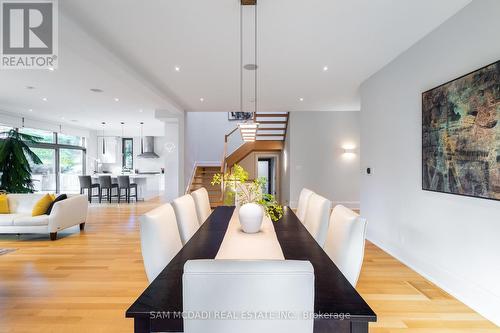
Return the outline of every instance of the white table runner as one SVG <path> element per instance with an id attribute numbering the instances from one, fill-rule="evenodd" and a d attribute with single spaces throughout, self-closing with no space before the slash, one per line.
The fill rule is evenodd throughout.
<path id="1" fill-rule="evenodd" d="M 253 234 L 244 233 L 241 229 L 238 214 L 238 209 L 235 209 L 230 221 L 225 235 L 215 259 L 245 259 L 256 260 L 260 259 L 273 260 L 285 260 L 284 256 L 271 220 L 266 216 L 264 216 L 262 227 L 260 232 Z"/>

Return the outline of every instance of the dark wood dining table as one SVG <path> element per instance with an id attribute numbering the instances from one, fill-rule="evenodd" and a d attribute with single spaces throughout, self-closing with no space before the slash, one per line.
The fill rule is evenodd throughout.
<path id="1" fill-rule="evenodd" d="M 352 286 L 329 257 L 314 239 L 289 207 L 284 207 L 284 216 L 273 225 L 284 256 L 286 260 L 307 260 L 311 262 L 314 268 L 315 279 L 314 332 L 339 332 L 366 333 L 369 329 L 369 322 L 375 322 L 377 318 L 375 313 Z M 134 333 L 153 332 L 183 332 L 183 323 L 181 313 L 183 308 L 182 299 L 182 282 L 183 268 L 186 261 L 196 259 L 215 259 L 226 232 L 235 207 L 222 206 L 215 209 L 206 221 L 158 276 L 129 308 L 126 312 L 126 317 L 134 319 Z"/>

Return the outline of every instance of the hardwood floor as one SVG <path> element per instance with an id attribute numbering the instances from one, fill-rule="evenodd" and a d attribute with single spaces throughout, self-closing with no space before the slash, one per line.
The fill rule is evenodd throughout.
<path id="1" fill-rule="evenodd" d="M 156 201 L 136 204 L 95 205 L 91 207 L 85 231 L 80 233 L 77 226 L 60 233 L 57 241 L 51 242 L 46 235 L 23 235 L 19 238 L 14 235 L 0 235 L 0 248 L 17 248 L 15 252 L 0 256 L 0 332 L 93 332 L 132 332 L 133 321 L 124 317 L 124 312 L 148 284 L 142 263 L 137 216 L 160 204 Z M 358 286 L 358 290 L 379 316 L 379 322 L 370 325 L 370 332 L 377 333 L 431 333 L 491 332 L 500 333 L 500 329 L 477 314 L 372 244 L 368 243 L 362 272 Z"/>

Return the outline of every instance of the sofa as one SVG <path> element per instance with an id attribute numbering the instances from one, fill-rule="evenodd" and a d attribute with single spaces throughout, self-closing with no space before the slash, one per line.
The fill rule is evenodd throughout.
<path id="1" fill-rule="evenodd" d="M 86 222 L 88 207 L 87 195 L 79 195 L 71 196 L 64 200 L 56 202 L 53 207 L 50 215 L 46 215 L 32 216 L 32 210 L 37 201 L 42 198 L 45 194 L 32 193 L 34 194 L 8 194 L 8 199 L 10 214 L 0 214 L 0 234 L 42 233 L 48 233 L 51 240 L 56 240 L 58 231 L 74 226 L 79 225 L 81 230 L 83 230 Z"/>

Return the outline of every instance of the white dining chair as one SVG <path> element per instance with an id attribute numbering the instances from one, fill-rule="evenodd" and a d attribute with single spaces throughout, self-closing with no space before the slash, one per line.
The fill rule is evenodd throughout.
<path id="1" fill-rule="evenodd" d="M 321 247 L 323 247 L 325 243 L 326 237 L 328 231 L 329 217 L 331 202 L 325 198 L 315 193 L 313 193 L 310 197 L 304 222 L 304 225 L 306 228 Z"/>
<path id="2" fill-rule="evenodd" d="M 337 205 L 333 210 L 330 220 L 330 225 L 324 250 L 351 284 L 354 288 L 356 286 L 362 266 L 364 255 L 366 231 L 366 227 L 367 223 L 366 219 L 362 218 L 355 212 L 341 205 Z"/>
<path id="3" fill-rule="evenodd" d="M 298 203 L 296 214 L 299 220 L 303 223 L 304 223 L 306 215 L 307 209 L 308 204 L 311 196 L 314 192 L 306 188 L 303 188 L 300 193 Z"/>
<path id="4" fill-rule="evenodd" d="M 195 234 L 198 229 L 200 225 L 199 224 L 194 201 L 191 195 L 187 194 L 174 200 L 172 203 L 174 209 L 177 222 L 182 243 L 184 245 L 188 242 L 191 237 Z"/>
<path id="5" fill-rule="evenodd" d="M 211 214 L 211 209 L 208 192 L 204 187 L 201 188 L 196 190 L 191 193 L 191 197 L 192 196 L 195 203 L 196 210 L 198 219 L 200 225 L 204 223 Z"/>
<path id="6" fill-rule="evenodd" d="M 149 283 L 152 282 L 178 252 L 182 247 L 181 241 L 174 211 L 170 204 L 165 204 L 154 209 L 139 217 L 140 222 L 141 250 L 145 269 Z"/>
<path id="7" fill-rule="evenodd" d="M 185 263 L 183 277 L 183 306 L 184 312 L 189 314 L 188 318 L 184 320 L 184 333 L 249 333 L 262 332 L 285 333 L 313 333 L 313 320 L 311 316 L 302 317 L 303 314 L 312 314 L 314 309 L 314 271 L 310 262 L 306 261 L 280 260 L 262 260 L 258 261 L 244 260 L 192 260 Z M 290 317 L 270 319 L 254 318 L 259 315 L 272 314 L 277 315 L 289 312 Z M 211 313 L 213 318 L 205 319 L 189 316 L 204 313 Z M 215 318 L 216 314 L 240 316 L 231 321 L 226 318 Z M 292 319 L 292 315 L 299 316 Z M 254 314 L 253 318 L 247 317 Z"/>

